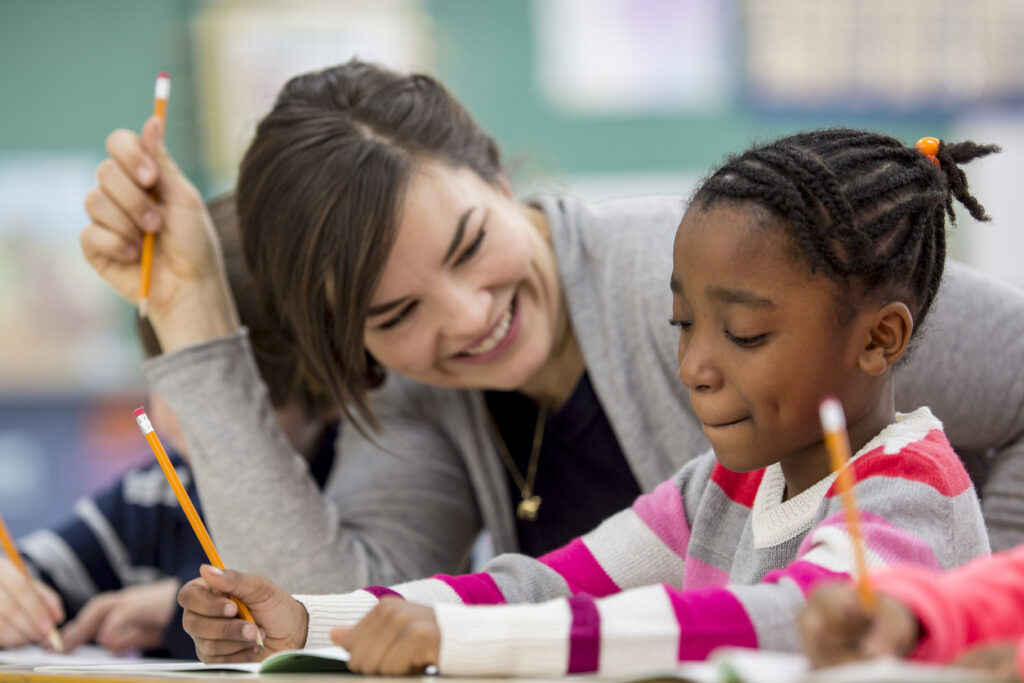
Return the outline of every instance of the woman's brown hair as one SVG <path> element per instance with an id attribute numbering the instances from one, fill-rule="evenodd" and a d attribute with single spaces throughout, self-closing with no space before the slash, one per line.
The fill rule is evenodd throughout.
<path id="1" fill-rule="evenodd" d="M 245 256 L 265 298 L 281 313 L 293 331 L 309 373 L 332 390 L 349 419 L 357 414 L 372 426 L 377 426 L 367 401 L 367 391 L 383 382 L 383 369 L 365 352 L 363 332 L 370 301 L 395 238 L 404 192 L 418 163 L 435 162 L 475 171 L 486 183 L 499 184 L 502 174 L 498 147 L 440 82 L 428 76 L 400 74 L 378 66 L 354 60 L 332 68 L 295 77 L 284 86 L 271 112 L 260 123 L 242 163 L 236 192 Z"/>
<path id="2" fill-rule="evenodd" d="M 207 204 L 220 240 L 228 283 L 242 324 L 248 328 L 250 343 L 259 373 L 267 389 L 270 402 L 274 408 L 284 408 L 290 401 L 298 401 L 309 417 L 321 416 L 335 409 L 335 400 L 327 389 L 302 373 L 299 352 L 287 327 L 262 296 L 246 264 L 242 251 L 234 195 L 226 194 L 211 200 Z M 147 358 L 159 355 L 162 351 L 155 332 L 147 319 L 136 317 L 136 326 L 142 348 Z"/>

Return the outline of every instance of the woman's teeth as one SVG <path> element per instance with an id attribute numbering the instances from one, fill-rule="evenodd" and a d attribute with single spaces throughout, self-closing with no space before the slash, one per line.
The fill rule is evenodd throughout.
<path id="1" fill-rule="evenodd" d="M 463 351 L 463 355 L 474 356 L 482 355 L 491 351 L 500 343 L 503 341 L 510 328 L 514 312 L 512 304 L 506 310 L 503 316 L 490 335 L 480 343 L 470 348 Z"/>

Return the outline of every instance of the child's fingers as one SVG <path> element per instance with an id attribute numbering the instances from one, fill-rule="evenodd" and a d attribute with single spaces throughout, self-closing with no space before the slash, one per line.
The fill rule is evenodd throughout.
<path id="1" fill-rule="evenodd" d="M 861 651 L 865 657 L 895 656 L 906 656 L 912 651 L 918 640 L 918 626 L 916 618 L 907 607 L 895 600 L 883 595 L 879 599 L 876 611 L 871 624 L 861 643 Z"/>
<path id="2" fill-rule="evenodd" d="M 237 605 L 220 591 L 214 589 L 203 579 L 193 579 L 184 585 L 178 592 L 177 596 L 178 604 L 186 610 L 186 617 L 189 613 L 197 617 L 208 617 L 213 618 L 234 617 L 237 613 Z"/>
<path id="3" fill-rule="evenodd" d="M 62 628 L 62 635 L 66 649 L 71 650 L 83 644 L 94 640 L 109 612 L 114 606 L 114 601 L 110 598 L 110 594 L 101 594 L 89 600 L 78 613 L 75 618 Z"/>
<path id="4" fill-rule="evenodd" d="M 210 617 L 202 616 L 190 611 L 186 611 L 183 616 L 182 623 L 186 632 L 195 639 L 202 638 L 216 640 L 232 640 L 242 642 L 251 645 L 255 638 L 252 630 L 253 624 L 246 620 L 238 618 Z"/>
<path id="5" fill-rule="evenodd" d="M 33 581 L 28 580 L 21 571 L 10 562 L 4 561 L 0 566 L 0 581 L 8 599 L 14 622 L 20 632 L 30 634 L 30 641 L 40 641 L 44 639 L 48 631 L 54 627 L 55 623 L 47 607 L 36 590 Z"/>
<path id="6" fill-rule="evenodd" d="M 141 247 L 143 232 L 128 214 L 118 205 L 111 198 L 101 187 L 95 187 L 87 193 L 84 202 L 86 212 L 93 223 L 121 237 L 126 241 Z"/>

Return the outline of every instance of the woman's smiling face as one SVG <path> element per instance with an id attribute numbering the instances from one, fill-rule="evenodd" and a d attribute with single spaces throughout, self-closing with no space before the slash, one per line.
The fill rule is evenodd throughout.
<path id="1" fill-rule="evenodd" d="M 412 379 L 433 385 L 461 388 L 519 389 L 544 366 L 556 342 L 561 294 L 553 250 L 543 234 L 504 187 L 488 184 L 471 170 L 426 163 L 410 178 L 404 197 L 395 241 L 371 301 L 364 331 L 365 347 L 381 365 Z"/>

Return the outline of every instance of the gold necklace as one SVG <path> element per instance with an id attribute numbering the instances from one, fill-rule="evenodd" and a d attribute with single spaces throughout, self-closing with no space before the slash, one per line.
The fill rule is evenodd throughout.
<path id="1" fill-rule="evenodd" d="M 533 494 L 533 487 L 535 480 L 546 420 L 547 410 L 547 403 L 542 403 L 539 408 L 527 472 L 525 478 L 516 465 L 489 410 L 485 407 L 485 412 L 497 447 L 507 469 L 520 489 L 521 499 L 516 509 L 516 515 L 518 519 L 526 521 L 536 521 L 539 507 L 542 501 L 540 496 Z"/>

